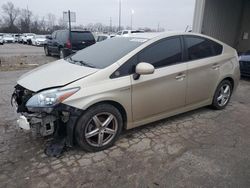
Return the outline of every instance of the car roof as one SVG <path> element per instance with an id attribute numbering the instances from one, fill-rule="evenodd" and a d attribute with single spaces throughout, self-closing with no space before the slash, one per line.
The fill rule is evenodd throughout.
<path id="1" fill-rule="evenodd" d="M 156 38 L 164 38 L 173 36 L 184 35 L 188 35 L 197 36 L 209 39 L 217 42 L 222 43 L 222 42 L 215 39 L 211 37 L 204 35 L 196 33 L 190 32 L 171 31 L 166 31 L 168 32 L 154 32 L 138 33 L 133 33 L 129 35 L 129 37 L 140 38 L 142 38 L 150 40 Z"/>

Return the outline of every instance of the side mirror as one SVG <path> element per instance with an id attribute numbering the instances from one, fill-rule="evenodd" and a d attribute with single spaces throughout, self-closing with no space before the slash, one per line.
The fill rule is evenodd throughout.
<path id="1" fill-rule="evenodd" d="M 143 63 L 139 63 L 136 67 L 136 71 L 135 72 L 140 75 L 144 75 L 153 74 L 155 70 L 154 66 L 148 63 L 147 63 L 141 62 Z"/>
<path id="2" fill-rule="evenodd" d="M 155 70 L 154 66 L 148 63 L 142 62 L 138 64 L 135 69 L 136 69 L 135 71 L 136 75 L 135 73 L 134 78 L 135 80 L 139 79 L 140 75 L 146 75 L 153 74 Z"/>

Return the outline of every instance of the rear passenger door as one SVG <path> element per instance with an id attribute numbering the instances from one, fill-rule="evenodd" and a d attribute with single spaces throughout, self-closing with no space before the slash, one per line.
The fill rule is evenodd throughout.
<path id="1" fill-rule="evenodd" d="M 222 52 L 222 45 L 216 43 L 208 39 L 201 37 L 189 35 L 183 37 L 184 38 L 186 49 L 186 59 L 188 62 L 188 66 L 187 95 L 186 99 L 187 105 L 191 105 L 196 104 L 209 102 L 213 97 L 215 88 L 216 88 L 219 76 L 220 60 L 219 56 Z"/>

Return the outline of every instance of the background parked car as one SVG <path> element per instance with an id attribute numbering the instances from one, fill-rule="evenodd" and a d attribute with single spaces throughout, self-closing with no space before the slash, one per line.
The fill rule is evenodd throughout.
<path id="1" fill-rule="evenodd" d="M 30 44 L 31 46 L 31 39 L 36 35 L 33 33 L 24 33 L 22 39 L 22 43 L 25 44 Z"/>
<path id="2" fill-rule="evenodd" d="M 240 66 L 241 75 L 244 76 L 250 77 L 250 51 L 249 51 L 245 53 L 244 53 L 239 56 Z"/>
<path id="3" fill-rule="evenodd" d="M 18 42 L 20 35 L 21 34 L 13 34 L 14 40 L 14 42 Z"/>
<path id="4" fill-rule="evenodd" d="M 18 41 L 16 42 L 21 43 L 23 42 L 23 39 L 24 35 L 22 34 L 20 34 L 19 38 L 18 36 Z"/>
<path id="5" fill-rule="evenodd" d="M 3 38 L 4 43 L 14 43 L 15 39 L 14 38 L 11 34 L 5 34 L 4 33 Z"/>
<path id="6" fill-rule="evenodd" d="M 43 46 L 45 43 L 46 39 L 46 35 L 36 35 L 31 39 L 32 45 L 39 46 Z"/>
<path id="7" fill-rule="evenodd" d="M 0 34 L 0 45 L 3 45 L 4 43 L 3 39 L 3 35 Z"/>
<path id="8" fill-rule="evenodd" d="M 25 36 L 23 35 L 25 34 L 21 34 L 18 39 L 18 43 L 23 43 L 23 40 Z"/>
<path id="9" fill-rule="evenodd" d="M 119 36 L 127 37 L 131 34 L 138 33 L 144 33 L 144 31 L 142 30 L 124 30 L 117 32 L 116 36 L 120 37 Z"/>
<path id="10" fill-rule="evenodd" d="M 112 37 L 108 36 L 110 35 L 101 34 L 97 35 L 96 42 L 100 42 L 108 39 Z"/>
<path id="11" fill-rule="evenodd" d="M 51 36 L 47 37 L 47 41 L 44 47 L 45 52 L 46 56 L 48 56 L 52 54 L 61 56 L 59 57 L 63 58 L 69 55 L 87 47 L 95 43 L 95 39 L 93 35 L 90 31 L 76 30 L 71 31 L 71 40 L 70 42 L 70 34 L 68 30 L 59 30 L 54 32 L 53 32 Z"/>

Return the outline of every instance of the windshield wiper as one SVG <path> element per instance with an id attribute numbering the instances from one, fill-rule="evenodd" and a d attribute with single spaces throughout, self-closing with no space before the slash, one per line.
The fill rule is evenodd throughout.
<path id="1" fill-rule="evenodd" d="M 96 67 L 85 62 L 84 61 L 72 59 L 72 57 L 67 58 L 71 61 L 70 62 L 75 64 L 78 63 L 83 66 L 89 67 L 92 68 L 96 68 Z"/>

